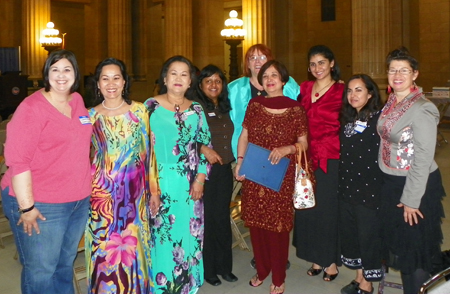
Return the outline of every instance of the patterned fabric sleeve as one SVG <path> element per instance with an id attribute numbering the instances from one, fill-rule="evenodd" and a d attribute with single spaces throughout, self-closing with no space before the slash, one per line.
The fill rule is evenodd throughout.
<path id="1" fill-rule="evenodd" d="M 202 144 L 212 148 L 211 140 L 211 136 L 206 118 L 203 109 L 199 103 L 193 102 L 193 107 L 197 114 L 199 119 L 197 127 L 197 131 L 195 141 Z M 199 160 L 197 173 L 202 173 L 206 174 L 207 179 L 212 166 L 206 159 L 207 158 L 201 152 Z"/>

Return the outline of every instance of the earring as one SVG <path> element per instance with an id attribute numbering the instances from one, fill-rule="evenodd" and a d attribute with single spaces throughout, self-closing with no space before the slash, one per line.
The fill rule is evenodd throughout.
<path id="1" fill-rule="evenodd" d="M 308 66 L 308 72 L 311 72 L 310 68 Z"/>
<path id="2" fill-rule="evenodd" d="M 392 93 L 392 88 L 389 84 L 387 88 L 387 92 L 388 94 Z"/>
<path id="3" fill-rule="evenodd" d="M 101 96 L 100 90 L 98 87 L 97 94 L 98 98 L 102 97 Z"/>
<path id="4" fill-rule="evenodd" d="M 126 95 L 125 94 L 124 88 L 122 91 L 122 96 Z"/>
<path id="5" fill-rule="evenodd" d="M 410 89 L 410 91 L 414 91 L 417 90 L 417 86 L 415 82 L 415 80 L 413 80 L 413 84 Z"/>

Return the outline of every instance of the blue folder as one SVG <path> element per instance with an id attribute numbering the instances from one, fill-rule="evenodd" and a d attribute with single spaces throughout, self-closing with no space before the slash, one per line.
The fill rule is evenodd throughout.
<path id="1" fill-rule="evenodd" d="M 241 175 L 245 175 L 246 179 L 250 180 L 264 186 L 276 191 L 279 192 L 290 160 L 284 157 L 280 160 L 278 164 L 272 165 L 268 159 L 271 152 L 272 151 L 251 143 L 248 144 L 239 173 Z"/>

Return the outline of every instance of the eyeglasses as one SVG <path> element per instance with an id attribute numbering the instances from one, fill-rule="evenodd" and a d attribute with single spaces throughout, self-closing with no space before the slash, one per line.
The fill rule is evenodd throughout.
<path id="1" fill-rule="evenodd" d="M 387 74 L 390 75 L 394 75 L 398 73 L 402 75 L 407 75 L 412 73 L 412 70 L 405 68 L 401 68 L 403 69 L 391 69 L 387 70 Z"/>
<path id="2" fill-rule="evenodd" d="M 250 56 L 249 59 L 250 62 L 254 62 L 259 59 L 260 61 L 264 61 L 268 59 L 267 58 L 265 55 L 260 55 L 262 56 Z"/>

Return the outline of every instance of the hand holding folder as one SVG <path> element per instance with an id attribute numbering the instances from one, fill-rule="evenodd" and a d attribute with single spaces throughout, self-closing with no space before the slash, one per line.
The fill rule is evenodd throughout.
<path id="1" fill-rule="evenodd" d="M 280 159 L 279 163 L 272 165 L 268 159 L 271 151 L 257 145 L 250 143 L 249 142 L 243 160 L 242 165 L 239 171 L 240 175 L 245 175 L 246 179 L 250 180 L 264 186 L 274 190 L 278 192 L 280 189 L 290 160 L 284 157 Z"/>

